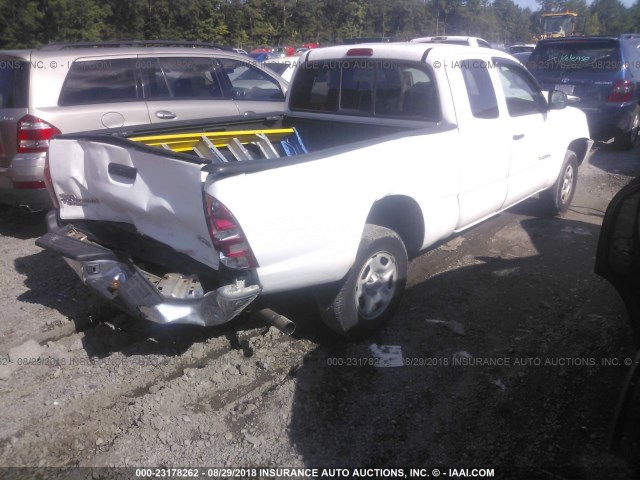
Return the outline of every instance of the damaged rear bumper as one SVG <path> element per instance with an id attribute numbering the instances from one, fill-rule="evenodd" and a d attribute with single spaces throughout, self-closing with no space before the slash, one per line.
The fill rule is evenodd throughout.
<path id="1" fill-rule="evenodd" d="M 82 282 L 106 298 L 134 315 L 150 321 L 162 324 L 189 324 L 203 326 L 220 325 L 230 321 L 252 302 L 261 292 L 260 286 L 256 285 L 245 286 L 243 282 L 223 286 L 214 291 L 204 293 L 196 275 L 169 274 L 159 277 L 144 271 L 127 259 L 119 258 L 113 251 L 89 241 L 86 236 L 69 225 L 56 231 L 51 231 L 35 241 L 38 246 L 62 255 L 67 263 L 72 267 Z"/>

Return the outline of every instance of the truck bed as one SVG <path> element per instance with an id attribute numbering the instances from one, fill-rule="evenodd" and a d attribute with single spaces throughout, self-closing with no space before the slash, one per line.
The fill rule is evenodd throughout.
<path id="1" fill-rule="evenodd" d="M 455 128 L 449 125 L 393 126 L 274 116 L 200 122 L 174 122 L 170 129 L 147 126 L 59 136 L 52 144 L 54 162 L 50 167 L 60 205 L 58 222 L 62 225 L 72 224 L 93 240 L 110 248 L 125 252 L 142 261 L 156 263 L 173 271 L 198 272 L 203 274 L 219 266 L 214 255 L 202 253 L 202 245 L 209 237 L 202 207 L 202 182 L 209 173 L 219 178 L 252 173 L 325 158 L 393 139 L 425 133 L 425 128 L 434 133 Z M 231 138 L 241 138 L 247 147 L 256 132 L 263 133 L 275 144 L 283 138 L 296 137 L 299 144 L 288 153 L 281 152 L 273 159 L 256 154 L 257 148 L 252 149 L 254 160 L 237 161 L 225 151 L 224 144 Z M 209 137 L 226 158 L 222 159 L 200 155 L 192 148 L 193 138 Z M 77 160 L 75 166 L 61 160 L 71 157 Z M 245 194 L 251 199 L 252 191 Z"/>
<path id="2" fill-rule="evenodd" d="M 239 120 L 235 117 L 209 122 L 196 121 L 176 122 L 169 128 L 160 128 L 156 126 L 142 126 L 58 136 L 58 138 L 107 144 L 154 154 L 205 166 L 202 171 L 220 176 L 227 176 L 261 171 L 314 160 L 396 138 L 427 133 L 436 133 L 453 129 L 453 125 L 440 123 L 408 122 L 387 122 L 383 124 L 346 119 L 342 121 L 295 117 L 283 115 L 271 115 Z M 249 143 L 252 159 L 260 162 L 248 161 L 240 162 L 223 147 L 219 150 L 225 158 L 219 160 L 213 156 L 201 155 L 194 148 L 180 145 L 176 148 L 163 143 L 163 139 L 185 136 L 207 136 L 209 133 L 238 138 L 245 146 Z M 281 132 L 291 129 L 295 132 L 291 136 L 297 137 L 299 143 L 288 153 L 278 148 L 277 158 L 261 155 L 254 140 L 243 140 L 243 134 L 259 132 L 264 133 L 269 139 L 287 137 Z"/>

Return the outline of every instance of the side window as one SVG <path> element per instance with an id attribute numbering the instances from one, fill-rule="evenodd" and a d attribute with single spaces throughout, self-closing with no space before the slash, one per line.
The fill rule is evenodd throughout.
<path id="1" fill-rule="evenodd" d="M 150 99 L 163 99 L 171 97 L 171 95 L 167 80 L 158 58 L 150 58 L 140 57 L 137 63 L 141 74 L 143 85 L 145 98 Z"/>
<path id="2" fill-rule="evenodd" d="M 489 119 L 498 118 L 499 112 L 497 100 L 488 69 L 485 62 L 478 60 L 472 60 L 468 62 L 469 68 L 465 68 L 461 69 L 466 87 L 472 114 L 475 118 Z"/>
<path id="3" fill-rule="evenodd" d="M 506 100 L 508 111 L 511 116 L 517 116 L 535 114 L 544 111 L 546 103 L 537 85 L 530 75 L 520 66 L 515 64 L 503 62 L 497 62 L 497 70 Z"/>
<path id="4" fill-rule="evenodd" d="M 77 61 L 73 63 L 65 80 L 59 99 L 59 105 L 64 106 L 107 103 L 138 100 L 135 74 L 136 68 L 136 59 L 106 59 L 91 61 Z"/>
<path id="5" fill-rule="evenodd" d="M 224 74 L 228 77 L 229 81 L 233 88 L 233 95 L 236 100 L 282 101 L 285 98 L 282 89 L 277 81 L 264 71 L 254 66 L 249 63 L 238 60 L 225 58 L 221 58 L 220 61 L 222 65 Z"/>
<path id="6" fill-rule="evenodd" d="M 212 99 L 223 98 L 223 92 L 216 72 L 218 65 L 216 60 L 212 58 L 200 57 L 187 58 L 181 57 L 162 57 L 158 59 L 161 70 L 153 69 L 148 69 L 149 93 L 151 98 L 165 98 L 169 95 L 176 99 Z"/>
<path id="7" fill-rule="evenodd" d="M 29 76 L 29 71 L 30 63 L 22 61 L 2 60 L 0 63 L 0 109 L 9 108 L 28 108 Z"/>
<path id="8" fill-rule="evenodd" d="M 439 98 L 435 82 L 430 74 L 422 66 L 404 65 L 399 65 L 399 72 L 401 80 L 400 103 L 400 109 L 399 116 L 406 117 L 418 117 L 422 120 L 436 121 L 440 119 L 440 107 Z"/>

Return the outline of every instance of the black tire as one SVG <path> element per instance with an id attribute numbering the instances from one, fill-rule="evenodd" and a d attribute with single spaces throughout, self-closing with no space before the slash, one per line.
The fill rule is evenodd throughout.
<path id="1" fill-rule="evenodd" d="M 542 205 L 542 212 L 544 215 L 555 216 L 566 212 L 570 205 L 574 195 L 577 183 L 578 173 L 578 165 L 576 153 L 570 150 L 567 150 L 563 164 L 556 182 L 548 189 L 540 193 L 540 198 Z"/>
<path id="2" fill-rule="evenodd" d="M 637 139 L 640 128 L 640 111 L 636 110 L 632 121 L 630 130 L 626 131 L 620 132 L 615 136 L 613 144 L 614 148 L 621 150 L 629 150 L 634 146 Z"/>
<path id="3" fill-rule="evenodd" d="M 400 237 L 394 231 L 380 226 L 367 224 L 353 265 L 346 277 L 338 284 L 316 291 L 316 298 L 321 316 L 325 324 L 332 330 L 348 338 L 360 338 L 367 336 L 384 327 L 394 314 L 405 288 L 408 265 L 406 248 Z"/>

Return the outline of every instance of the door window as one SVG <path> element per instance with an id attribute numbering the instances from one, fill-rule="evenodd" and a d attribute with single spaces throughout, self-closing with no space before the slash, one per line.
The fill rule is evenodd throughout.
<path id="1" fill-rule="evenodd" d="M 156 59 L 148 59 L 140 60 L 141 65 L 147 66 L 144 77 L 147 97 L 154 100 L 170 98 L 181 99 L 210 99 L 223 98 L 223 91 L 217 74 L 218 64 L 216 59 L 203 57 L 194 57 L 190 58 L 180 57 L 163 57 Z"/>
<path id="2" fill-rule="evenodd" d="M 519 116 L 540 113 L 546 110 L 546 102 L 535 81 L 527 71 L 515 63 L 496 62 L 497 71 L 504 93 L 508 110 L 510 116 Z"/>
<path id="3" fill-rule="evenodd" d="M 469 68 L 462 68 L 462 72 L 468 95 L 472 115 L 477 118 L 488 119 L 493 119 L 498 118 L 499 112 L 497 100 L 486 62 L 479 60 L 470 60 L 468 63 Z"/>
<path id="4" fill-rule="evenodd" d="M 233 89 L 233 95 L 236 100 L 263 101 L 281 101 L 285 98 L 284 93 L 279 83 L 272 77 L 264 71 L 246 62 L 234 59 L 224 58 L 220 58 L 220 62 L 227 77 Z"/>

